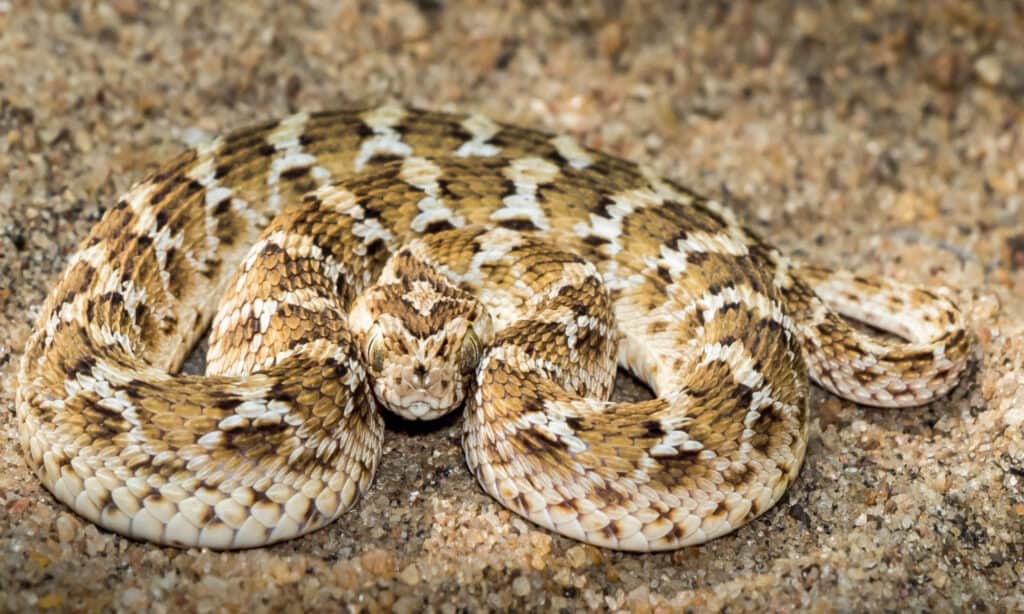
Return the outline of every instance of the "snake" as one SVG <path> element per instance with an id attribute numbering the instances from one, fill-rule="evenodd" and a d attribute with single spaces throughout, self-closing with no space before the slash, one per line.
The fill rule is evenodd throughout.
<path id="1" fill-rule="evenodd" d="M 799 472 L 809 438 L 811 381 L 844 399 L 873 407 L 908 407 L 932 402 L 958 384 L 971 348 L 961 311 L 946 294 L 886 279 L 799 263 L 765 242 L 728 207 L 637 164 L 582 145 L 569 137 L 503 123 L 475 114 L 386 106 L 300 113 L 234 130 L 186 151 L 137 183 L 111 205 L 74 252 L 44 303 L 24 349 L 17 376 L 16 411 L 19 439 L 28 465 L 54 497 L 90 522 L 133 539 L 176 547 L 251 548 L 295 538 L 333 522 L 369 490 L 383 450 L 384 410 L 411 420 L 430 420 L 461 408 L 465 462 L 486 492 L 506 508 L 553 532 L 600 547 L 646 553 L 696 545 L 736 530 L 773 507 Z M 651 388 L 652 398 L 629 402 L 608 400 L 620 366 Z M 208 331 L 206 374 L 183 373 L 182 363 Z"/>

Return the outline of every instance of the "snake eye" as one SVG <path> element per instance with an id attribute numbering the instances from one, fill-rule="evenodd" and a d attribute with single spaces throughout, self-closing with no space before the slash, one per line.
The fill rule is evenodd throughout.
<path id="1" fill-rule="evenodd" d="M 372 334 L 366 347 L 366 358 L 373 373 L 379 373 L 383 370 L 384 364 L 384 346 L 381 333 L 379 331 Z"/>
<path id="2" fill-rule="evenodd" d="M 475 331 L 471 327 L 464 336 L 460 350 L 460 355 L 462 367 L 464 372 L 470 372 L 476 367 L 479 361 L 481 352 L 480 340 Z"/>

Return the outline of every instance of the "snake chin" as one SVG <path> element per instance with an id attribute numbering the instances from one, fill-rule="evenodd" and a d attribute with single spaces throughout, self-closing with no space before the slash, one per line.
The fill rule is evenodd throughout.
<path id="1" fill-rule="evenodd" d="M 441 409 L 432 406 L 429 402 L 423 401 L 418 401 L 410 403 L 399 411 L 393 410 L 404 418 L 412 420 L 431 420 L 439 418 L 450 411 L 446 408 Z"/>

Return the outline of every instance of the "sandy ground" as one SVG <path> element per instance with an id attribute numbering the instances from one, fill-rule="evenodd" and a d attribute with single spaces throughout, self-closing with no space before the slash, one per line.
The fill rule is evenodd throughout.
<path id="1" fill-rule="evenodd" d="M 483 3 L 477 2 L 255 2 L 214 8 L 195 1 L 0 2 L 0 609 L 285 611 L 346 606 L 363 610 L 620 609 L 1004 610 L 1024 608 L 1019 586 L 1024 578 L 1024 210 L 1024 11 L 1012 2 L 846 3 L 832 10 L 801 2 L 695 3 L 680 11 L 660 2 Z M 297 541 L 237 554 L 159 548 L 123 539 L 82 521 L 43 490 L 20 456 L 13 407 L 15 369 L 36 310 L 76 244 L 120 192 L 187 144 L 232 127 L 291 111 L 391 101 L 443 109 L 484 111 L 495 118 L 577 135 L 588 143 L 641 162 L 726 202 L 782 249 L 805 260 L 952 290 L 969 317 L 975 348 L 969 373 L 950 397 L 923 408 L 895 411 L 863 408 L 817 390 L 806 466 L 779 505 L 749 526 L 707 545 L 654 556 L 606 552 L 552 535 L 509 514 L 479 489 L 462 461 L 459 420 L 415 430 L 399 426 L 388 432 L 384 460 L 370 494 L 332 526 Z"/>

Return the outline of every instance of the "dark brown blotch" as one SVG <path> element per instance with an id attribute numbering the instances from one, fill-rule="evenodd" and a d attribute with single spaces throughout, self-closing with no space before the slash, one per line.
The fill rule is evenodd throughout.
<path id="1" fill-rule="evenodd" d="M 532 220 L 521 218 L 514 218 L 500 221 L 499 226 L 513 231 L 526 232 L 540 230 Z"/>
<path id="2" fill-rule="evenodd" d="M 403 156 L 385 152 L 379 152 L 372 155 L 365 163 L 370 166 L 386 164 L 392 162 L 403 160 Z"/>
<path id="3" fill-rule="evenodd" d="M 430 223 L 424 228 L 423 234 L 431 234 L 449 230 L 454 230 L 455 226 L 451 224 L 451 222 L 447 220 L 438 220 Z"/>

